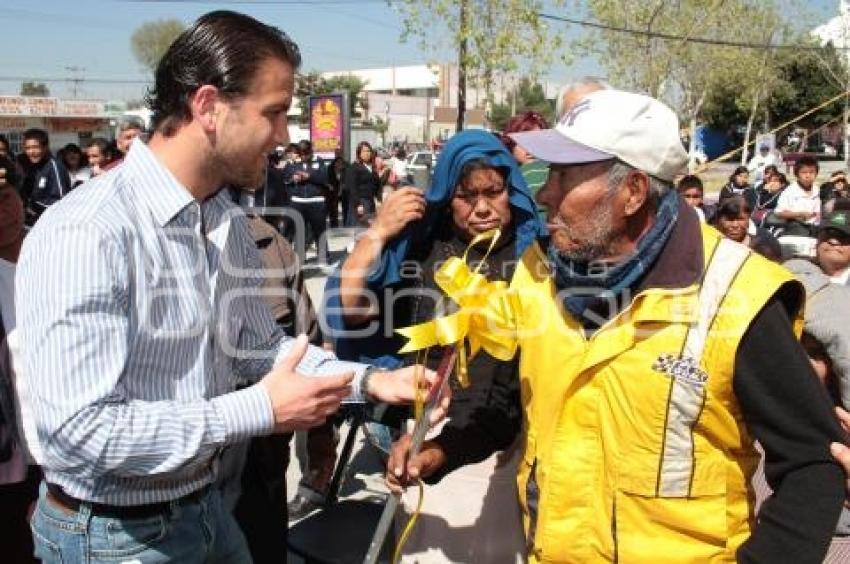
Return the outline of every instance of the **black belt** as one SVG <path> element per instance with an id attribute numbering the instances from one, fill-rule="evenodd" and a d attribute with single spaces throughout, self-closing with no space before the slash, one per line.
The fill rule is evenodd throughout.
<path id="1" fill-rule="evenodd" d="M 187 505 L 199 502 L 209 491 L 211 486 L 207 485 L 187 495 L 172 501 L 132 506 L 120 506 L 89 502 L 78 499 L 68 494 L 59 486 L 48 482 L 47 487 L 48 498 L 54 503 L 70 512 L 78 512 L 82 504 L 87 503 L 91 508 L 91 515 L 122 519 L 138 519 L 155 516 L 169 512 L 173 504 Z"/>

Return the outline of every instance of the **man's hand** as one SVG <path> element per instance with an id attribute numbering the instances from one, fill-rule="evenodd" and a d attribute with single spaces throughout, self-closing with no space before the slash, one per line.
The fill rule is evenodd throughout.
<path id="1" fill-rule="evenodd" d="M 843 444 L 835 442 L 831 444 L 831 452 L 833 456 L 843 468 L 847 477 L 846 490 L 846 498 L 845 505 L 850 507 L 850 448 Z M 850 413 L 839 407 L 835 407 L 836 414 L 845 432 L 850 433 Z"/>
<path id="2" fill-rule="evenodd" d="M 382 371 L 373 373 L 369 379 L 366 394 L 375 401 L 393 404 L 411 404 L 415 401 L 416 393 L 415 383 L 418 375 L 418 382 L 422 397 L 428 397 L 436 383 L 436 372 L 419 365 L 415 365 L 392 371 Z M 451 397 L 450 387 L 445 385 L 439 402 L 431 413 L 430 420 L 431 425 L 438 423 L 446 416 Z"/>
<path id="3" fill-rule="evenodd" d="M 446 463 L 446 454 L 437 442 L 431 441 L 423 442 L 420 452 L 414 457 L 410 458 L 411 434 L 404 434 L 393 444 L 388 461 L 386 483 L 389 489 L 394 493 L 399 494 L 408 485 L 420 478 L 426 478 L 432 475 Z"/>
<path id="4" fill-rule="evenodd" d="M 288 432 L 312 428 L 324 422 L 326 418 L 337 411 L 342 400 L 350 395 L 351 391 L 350 385 L 354 375 L 350 372 L 324 377 L 307 377 L 296 372 L 296 368 L 307 350 L 308 342 L 306 335 L 299 335 L 288 354 L 261 380 L 260 385 L 264 386 L 269 396 L 273 409 L 276 433 Z"/>

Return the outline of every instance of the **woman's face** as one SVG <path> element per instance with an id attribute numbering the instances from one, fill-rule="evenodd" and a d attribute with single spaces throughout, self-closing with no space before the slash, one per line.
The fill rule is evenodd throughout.
<path id="1" fill-rule="evenodd" d="M 744 171 L 735 175 L 733 180 L 736 186 L 740 187 L 747 186 L 749 179 L 749 172 Z"/>
<path id="2" fill-rule="evenodd" d="M 90 145 L 86 150 L 89 163 L 91 167 L 100 167 L 103 165 L 104 157 L 100 149 L 97 145 Z"/>
<path id="3" fill-rule="evenodd" d="M 372 158 L 372 150 L 367 146 L 363 146 L 360 150 L 358 157 L 363 162 L 371 162 Z"/>
<path id="4" fill-rule="evenodd" d="M 765 181 L 764 188 L 770 193 L 775 193 L 782 188 L 782 184 L 781 180 L 778 175 L 772 175 Z"/>
<path id="5" fill-rule="evenodd" d="M 475 169 L 459 184 L 451 201 L 452 218 L 455 228 L 461 237 L 468 240 L 479 234 L 496 228 L 503 229 L 511 222 L 511 214 L 509 202 L 509 192 L 502 176 L 496 168 Z"/>
<path id="6" fill-rule="evenodd" d="M 747 233 L 749 218 L 745 211 L 741 211 L 736 217 L 718 217 L 718 229 L 723 235 L 732 240 L 738 242 L 743 242 L 746 237 Z"/>

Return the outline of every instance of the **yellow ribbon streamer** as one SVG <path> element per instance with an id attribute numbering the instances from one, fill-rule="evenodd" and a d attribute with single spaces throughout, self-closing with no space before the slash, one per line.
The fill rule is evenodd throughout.
<path id="1" fill-rule="evenodd" d="M 512 327 L 512 311 L 506 283 L 502 281 L 489 282 L 479 271 L 498 240 L 501 231 L 496 229 L 477 235 L 469 244 L 462 257 L 451 257 L 435 272 L 435 282 L 448 297 L 458 304 L 459 310 L 455 313 L 396 331 L 409 340 L 399 352 L 403 354 L 427 349 L 433 346 L 457 345 L 458 357 L 457 373 L 460 384 L 465 387 L 469 384 L 467 365 L 466 342 L 469 341 L 470 355 L 474 356 L 481 347 L 497 359 L 510 361 L 515 351 L 515 341 L 511 332 L 504 329 Z M 488 239 L 490 243 L 484 257 L 472 271 L 466 263 L 469 250 L 474 246 Z"/>
<path id="2" fill-rule="evenodd" d="M 417 505 L 404 528 L 395 549 L 392 560 L 393 564 L 399 564 L 401 560 L 403 548 L 413 530 L 420 515 L 424 499 L 424 486 L 422 480 L 418 478 L 417 482 L 419 493 Z"/>

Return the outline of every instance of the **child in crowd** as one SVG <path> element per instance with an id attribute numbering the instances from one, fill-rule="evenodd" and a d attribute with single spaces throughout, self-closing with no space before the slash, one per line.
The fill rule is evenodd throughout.
<path id="1" fill-rule="evenodd" d="M 807 236 L 813 236 L 820 221 L 822 210 L 822 205 L 819 192 L 815 187 L 815 182 L 819 169 L 818 161 L 814 158 L 809 156 L 804 156 L 795 162 L 794 169 L 796 181 L 785 189 L 779 196 L 775 210 L 777 216 L 786 221 L 784 235 Z"/>
<path id="2" fill-rule="evenodd" d="M 745 198 L 750 209 L 755 209 L 757 203 L 755 189 L 749 184 L 749 172 L 746 166 L 738 166 L 730 176 L 729 181 L 721 190 L 719 196 L 719 202 L 734 196 L 741 196 Z"/>
<path id="3" fill-rule="evenodd" d="M 704 188 L 701 179 L 695 175 L 686 175 L 679 180 L 677 186 L 677 191 L 687 204 L 694 208 L 702 223 L 704 223 L 711 219 L 711 209 L 708 209 L 704 202 Z"/>

